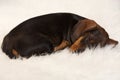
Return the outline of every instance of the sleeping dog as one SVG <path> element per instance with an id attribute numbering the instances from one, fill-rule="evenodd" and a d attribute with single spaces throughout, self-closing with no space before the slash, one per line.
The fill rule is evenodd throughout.
<path id="1" fill-rule="evenodd" d="M 21 56 L 22 57 L 28 58 L 32 56 L 33 55 L 43 55 L 50 54 L 59 50 L 61 50 L 67 47 L 68 47 L 71 52 L 77 52 L 75 53 L 83 52 L 86 48 L 86 47 L 90 48 L 94 47 L 94 49 L 97 45 L 101 45 L 99 46 L 103 47 L 108 44 L 112 44 L 114 45 L 118 44 L 118 42 L 112 39 L 110 39 L 108 33 L 99 25 L 94 21 L 78 15 L 70 13 L 52 13 L 54 14 L 49 14 L 36 17 L 27 20 L 20 24 L 11 31 L 6 35 L 3 41 L 2 48 L 3 52 L 4 52 L 11 58 L 17 58 Z"/>

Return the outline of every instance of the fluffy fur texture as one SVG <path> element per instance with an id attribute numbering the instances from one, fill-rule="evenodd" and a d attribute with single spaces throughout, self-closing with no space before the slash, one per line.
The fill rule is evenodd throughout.
<path id="1" fill-rule="evenodd" d="M 115 48 L 111 48 L 114 46 L 108 46 L 104 48 L 100 49 L 99 46 L 95 49 L 87 50 L 81 54 L 78 55 L 70 53 L 67 49 L 64 50 L 51 55 L 36 57 L 32 57 L 26 60 L 26 59 L 21 60 L 19 59 L 15 60 L 11 60 L 5 55 L 4 55 L 2 51 L 0 51 L 1 55 L 0 56 L 0 66 L 1 64 L 0 73 L 0 80 L 52 80 L 119 80 L 120 78 L 119 73 L 120 75 L 120 47 L 118 44 Z M 120 18 L 119 14 L 120 14 L 119 8 L 120 2 L 116 0 L 98 0 L 100 1 L 94 0 L 81 0 L 83 1 L 78 0 L 74 1 L 75 0 L 67 0 L 69 1 L 64 0 L 56 1 L 52 0 L 49 2 L 46 0 L 41 1 L 41 0 L 27 2 L 27 0 L 21 1 L 22 0 L 18 0 L 10 1 L 5 0 L 1 2 L 0 1 L 1 7 L 0 8 L 1 12 L 0 19 L 0 33 L 0 43 L 2 43 L 2 40 L 5 35 L 18 24 L 23 21 L 29 19 L 27 18 L 33 17 L 37 15 L 54 12 L 64 11 L 76 13 L 82 15 L 80 16 L 85 16 L 89 18 L 93 19 L 103 27 L 109 33 L 110 37 L 119 41 L 120 41 L 120 36 L 119 38 L 120 32 L 120 27 L 119 29 L 120 23 L 119 25 Z"/>

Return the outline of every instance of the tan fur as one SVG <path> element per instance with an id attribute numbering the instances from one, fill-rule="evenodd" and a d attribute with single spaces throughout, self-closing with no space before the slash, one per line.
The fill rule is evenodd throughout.
<path id="1" fill-rule="evenodd" d="M 81 41 L 84 37 L 82 36 L 79 38 L 71 45 L 70 50 L 70 51 L 74 52 L 78 49 L 79 49 Z"/>
<path id="2" fill-rule="evenodd" d="M 73 42 L 77 40 L 80 36 L 81 34 L 87 31 L 92 30 L 97 28 L 97 23 L 94 21 L 89 19 L 86 19 L 82 20 L 81 22 L 81 20 L 74 26 L 73 30 L 73 34 L 71 35 L 72 39 Z"/>
<path id="3" fill-rule="evenodd" d="M 65 40 L 63 40 L 60 45 L 59 45 L 54 48 L 54 52 L 55 51 L 61 50 L 65 48 L 69 45 L 69 42 Z"/>
<path id="4" fill-rule="evenodd" d="M 19 53 L 14 49 L 12 49 L 13 56 L 14 54 L 17 58 L 19 55 Z"/>

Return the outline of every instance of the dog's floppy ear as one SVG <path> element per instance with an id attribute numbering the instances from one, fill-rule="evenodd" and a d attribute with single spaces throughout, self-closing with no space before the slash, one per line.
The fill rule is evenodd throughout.
<path id="1" fill-rule="evenodd" d="M 89 19 L 86 19 L 78 21 L 77 25 L 76 23 L 72 31 L 71 38 L 72 42 L 73 42 L 77 39 L 84 33 L 88 31 L 93 30 L 97 28 L 97 23 L 94 21 Z"/>

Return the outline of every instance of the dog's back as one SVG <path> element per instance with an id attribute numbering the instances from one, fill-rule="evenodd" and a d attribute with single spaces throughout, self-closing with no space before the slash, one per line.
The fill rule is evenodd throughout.
<path id="1" fill-rule="evenodd" d="M 49 53 L 53 52 L 53 48 L 58 45 L 62 42 L 63 38 L 69 38 L 68 33 L 69 28 L 73 27 L 80 19 L 85 19 L 82 17 L 78 16 L 74 14 L 66 13 L 56 13 L 54 14 L 50 14 L 37 17 L 33 18 L 30 19 L 22 23 L 16 27 L 4 38 L 2 46 L 3 52 L 5 52 L 10 58 L 14 58 L 19 56 L 19 55 L 23 57 L 29 57 L 35 54 L 36 55 L 45 55 L 42 53 Z"/>

